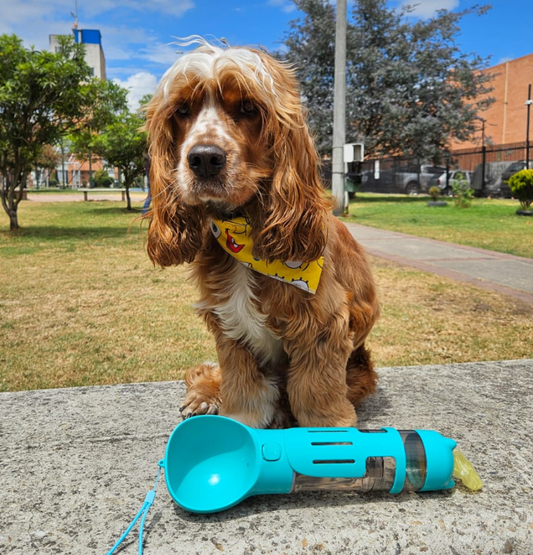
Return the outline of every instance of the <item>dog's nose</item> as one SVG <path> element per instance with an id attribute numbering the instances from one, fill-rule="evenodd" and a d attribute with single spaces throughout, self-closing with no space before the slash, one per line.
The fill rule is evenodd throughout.
<path id="1" fill-rule="evenodd" d="M 195 145 L 189 152 L 187 158 L 189 166 L 196 176 L 204 178 L 215 176 L 223 169 L 226 164 L 226 151 L 215 145 Z"/>

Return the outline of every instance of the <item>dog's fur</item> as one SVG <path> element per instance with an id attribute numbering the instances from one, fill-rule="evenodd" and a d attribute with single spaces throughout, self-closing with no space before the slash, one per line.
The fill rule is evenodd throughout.
<path id="1" fill-rule="evenodd" d="M 244 48 L 222 48 L 201 41 L 199 48 L 180 57 L 164 76 L 146 110 L 150 142 L 152 207 L 147 246 L 150 259 L 162 266 L 189 263 L 201 294 L 197 307 L 215 338 L 219 364 L 205 363 L 190 370 L 186 378 L 188 391 L 182 412 L 185 416 L 217 412 L 254 427 L 286 427 L 294 417 L 302 426 L 352 426 L 356 424 L 355 406 L 376 388 L 376 377 L 364 342 L 379 313 L 373 280 L 365 255 L 343 224 L 331 215 L 319 175 L 318 159 L 303 116 L 297 85 L 292 71 L 260 50 Z M 255 257 L 267 260 L 311 262 L 324 255 L 324 265 L 320 283 L 315 295 L 253 271 L 226 253 L 210 232 L 210 217 L 229 215 L 245 215 L 251 222 Z M 225 153 L 225 162 L 216 175 L 198 176 L 187 157 L 196 145 L 214 145 Z"/>

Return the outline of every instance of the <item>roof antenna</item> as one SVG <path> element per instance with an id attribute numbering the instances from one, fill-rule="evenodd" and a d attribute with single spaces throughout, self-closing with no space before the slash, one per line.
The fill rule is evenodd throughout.
<path id="1" fill-rule="evenodd" d="M 77 0 L 75 0 L 75 13 L 71 12 L 71 16 L 75 18 L 75 20 L 73 24 L 73 29 L 77 29 L 78 27 L 78 4 Z"/>

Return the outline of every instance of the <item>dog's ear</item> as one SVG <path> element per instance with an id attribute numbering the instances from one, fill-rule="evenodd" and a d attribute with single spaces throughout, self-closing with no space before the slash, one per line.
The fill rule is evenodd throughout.
<path id="1" fill-rule="evenodd" d="M 260 222 L 259 230 L 254 230 L 254 256 L 271 261 L 275 260 L 308 262 L 319 258 L 323 253 L 326 242 L 326 218 L 331 205 L 325 194 L 319 173 L 319 159 L 303 116 L 300 100 L 295 81 L 290 71 L 273 60 L 269 70 L 277 86 L 277 93 L 271 106 L 270 113 L 264 117 L 264 130 L 270 149 L 273 172 L 272 177 L 261 196 L 261 214 L 254 214 L 254 219 Z"/>
<path id="2" fill-rule="evenodd" d="M 153 262 L 163 267 L 193 261 L 202 246 L 205 217 L 202 206 L 193 206 L 183 203 L 175 179 L 178 157 L 177 133 L 173 126 L 172 119 L 162 105 L 158 97 L 155 96 L 145 108 L 147 117 L 145 127 L 149 135 L 150 149 L 150 188 L 152 199 L 152 207 L 147 216 L 150 220 L 147 245 L 147 252 Z"/>

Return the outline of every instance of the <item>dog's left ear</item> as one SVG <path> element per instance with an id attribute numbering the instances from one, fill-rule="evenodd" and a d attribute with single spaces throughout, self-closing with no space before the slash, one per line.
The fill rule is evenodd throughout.
<path id="1" fill-rule="evenodd" d="M 332 204 L 326 197 L 319 173 L 319 160 L 302 113 L 299 97 L 295 88 L 289 87 L 283 98 L 276 105 L 290 108 L 283 113 L 273 114 L 275 123 L 266 122 L 270 145 L 273 170 L 273 175 L 267 189 L 261 197 L 262 204 L 261 213 L 257 218 L 261 223 L 260 229 L 254 232 L 254 255 L 261 259 L 308 262 L 319 258 L 323 253 L 326 243 L 326 218 Z"/>

